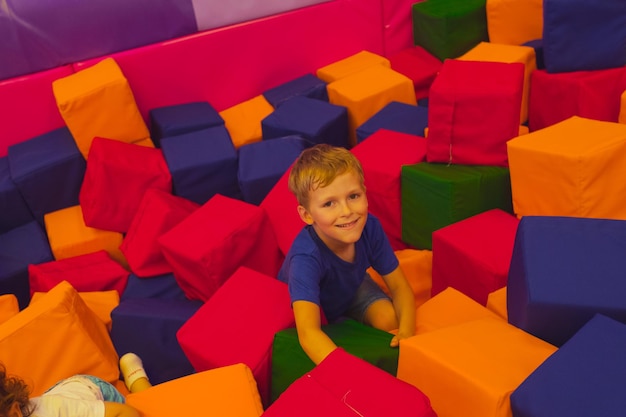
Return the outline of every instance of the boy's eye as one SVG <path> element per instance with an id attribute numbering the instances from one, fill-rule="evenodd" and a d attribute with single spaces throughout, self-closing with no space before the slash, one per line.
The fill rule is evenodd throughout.
<path id="1" fill-rule="evenodd" d="M 332 201 L 328 201 L 326 202 L 321 206 L 324 207 L 331 207 L 333 203 Z"/>
<path id="2" fill-rule="evenodd" d="M 360 194 L 356 193 L 354 193 L 349 196 L 349 197 L 351 200 L 358 199 L 360 196 Z"/>

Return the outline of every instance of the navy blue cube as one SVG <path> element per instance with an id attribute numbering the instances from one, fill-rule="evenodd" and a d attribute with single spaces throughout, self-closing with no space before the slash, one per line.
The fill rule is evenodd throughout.
<path id="1" fill-rule="evenodd" d="M 120 298 L 121 302 L 128 299 L 144 298 L 171 299 L 186 300 L 187 298 L 172 273 L 141 278 L 130 272 L 126 286 Z"/>
<path id="2" fill-rule="evenodd" d="M 507 281 L 507 300 L 508 322 L 556 346 L 561 346 L 598 312 L 626 323 L 626 256 L 626 221 L 588 218 L 540 216 L 523 216 L 518 226 Z"/>
<path id="3" fill-rule="evenodd" d="M 27 223 L 33 221 L 34 218 L 29 208 L 11 177 L 9 168 L 8 157 L 1 157 L 0 163 L 0 234 Z"/>
<path id="4" fill-rule="evenodd" d="M 578 417 L 601 416 L 622 416 L 626 407 L 626 396 L 624 396 L 624 377 L 626 370 L 626 325 L 602 315 L 596 315 L 589 321 L 567 342 L 550 356 L 513 391 L 510 398 L 512 415 L 516 417 L 552 417 L 557 416 Z"/>
<path id="5" fill-rule="evenodd" d="M 428 125 L 428 108 L 394 101 L 389 103 L 356 129 L 357 143 L 361 142 L 378 130 L 383 129 L 424 137 L 424 130 Z"/>
<path id="6" fill-rule="evenodd" d="M 30 290 L 28 268 L 29 264 L 38 264 L 53 261 L 53 257 L 45 231 L 37 221 L 32 221 L 0 235 L 0 294 L 14 294 L 17 298 L 20 309 L 26 308 L 30 300 Z"/>
<path id="7" fill-rule="evenodd" d="M 544 57 L 543 50 L 543 39 L 536 39 L 524 43 L 523 46 L 527 46 L 533 48 L 535 52 L 536 62 L 536 68 L 540 70 L 545 69 Z"/>
<path id="8" fill-rule="evenodd" d="M 263 95 L 268 102 L 275 108 L 276 108 L 285 101 L 296 96 L 303 96 L 328 102 L 328 94 L 326 88 L 327 83 L 319 78 L 312 74 L 307 74 L 265 91 Z"/>
<path id="9" fill-rule="evenodd" d="M 180 328 L 200 307 L 202 303 L 198 301 L 156 298 L 146 299 L 137 298 L 123 300 L 111 313 L 112 326 L 110 334 L 114 347 L 120 357 L 126 353 L 132 352 L 141 357 L 149 380 L 154 385 L 194 373 L 195 371 L 184 353 L 177 340 L 176 333 Z"/>
<path id="10" fill-rule="evenodd" d="M 349 147 L 349 129 L 347 107 L 336 105 L 323 101 L 302 96 L 296 96 L 284 102 L 269 115 L 261 121 L 262 135 L 264 140 L 294 135 L 299 135 L 309 140 L 315 144 L 322 143 L 345 147 Z"/>
<path id="11" fill-rule="evenodd" d="M 181 104 L 161 107 L 150 110 L 149 114 L 151 139 L 158 149 L 161 145 L 162 138 L 169 137 L 204 129 L 215 126 L 223 125 L 224 121 L 219 113 L 207 102 L 193 102 Z"/>
<path id="12" fill-rule="evenodd" d="M 249 203 L 259 205 L 265 197 L 304 149 L 313 144 L 300 136 L 294 135 L 281 138 L 260 141 L 245 145 L 239 148 L 239 169 L 238 174 L 239 184 L 244 200 Z"/>
<path id="13" fill-rule="evenodd" d="M 86 162 L 79 150 L 69 130 L 64 127 L 8 147 L 8 158 L 11 175 L 15 183 L 34 216 L 43 225 L 44 214 L 80 204 L 78 198 L 86 167 Z"/>
<path id="14" fill-rule="evenodd" d="M 161 141 L 162 151 L 172 177 L 174 195 L 188 199 L 202 205 L 217 193 L 232 198 L 241 198 L 241 192 L 238 185 L 238 155 L 226 127 L 222 125 L 167 138 Z"/>

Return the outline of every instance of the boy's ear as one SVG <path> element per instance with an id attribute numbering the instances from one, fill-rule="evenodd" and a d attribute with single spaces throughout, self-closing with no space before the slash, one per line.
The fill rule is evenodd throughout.
<path id="1" fill-rule="evenodd" d="M 298 205 L 297 209 L 300 217 L 302 221 L 309 225 L 313 225 L 313 221 L 312 217 L 305 207 L 301 205 Z"/>

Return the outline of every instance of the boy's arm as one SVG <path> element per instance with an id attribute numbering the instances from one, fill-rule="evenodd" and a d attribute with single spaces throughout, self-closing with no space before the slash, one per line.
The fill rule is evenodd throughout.
<path id="1" fill-rule="evenodd" d="M 307 301 L 294 301 L 293 308 L 298 336 L 300 344 L 304 351 L 313 362 L 317 365 L 330 353 L 337 348 L 336 344 L 321 330 L 320 308 L 317 304 Z"/>
<path id="2" fill-rule="evenodd" d="M 401 268 L 399 266 L 389 274 L 382 276 L 390 292 L 393 304 L 399 323 L 398 333 L 392 339 L 391 344 L 392 348 L 398 346 L 400 339 L 408 338 L 415 334 L 415 301 L 413 292 Z"/>

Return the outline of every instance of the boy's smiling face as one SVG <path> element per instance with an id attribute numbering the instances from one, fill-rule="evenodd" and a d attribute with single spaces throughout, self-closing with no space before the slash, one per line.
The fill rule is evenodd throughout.
<path id="1" fill-rule="evenodd" d="M 313 226 L 317 234 L 330 249 L 337 254 L 341 253 L 356 242 L 360 238 L 367 219 L 368 209 L 368 204 L 365 190 L 355 172 L 349 171 L 338 176 L 327 186 L 318 188 L 309 192 L 309 207 L 298 206 L 298 211 L 303 221 L 308 224 Z"/>

